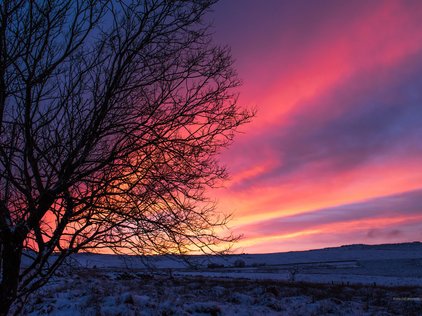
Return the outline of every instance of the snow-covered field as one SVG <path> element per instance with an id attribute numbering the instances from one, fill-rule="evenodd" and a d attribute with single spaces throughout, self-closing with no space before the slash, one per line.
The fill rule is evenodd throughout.
<path id="1" fill-rule="evenodd" d="M 220 257 L 191 256 L 189 266 L 184 262 L 162 257 L 149 258 L 148 264 L 136 257 L 89 254 L 77 254 L 51 282 L 32 297 L 25 307 L 24 314 L 31 315 L 246 315 L 422 315 L 422 243 L 407 243 L 403 244 L 368 246 L 357 245 L 309 251 L 256 255 L 243 254 Z"/>

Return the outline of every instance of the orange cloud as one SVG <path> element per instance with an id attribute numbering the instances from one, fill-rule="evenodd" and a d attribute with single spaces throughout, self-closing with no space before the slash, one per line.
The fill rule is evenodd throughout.
<path id="1" fill-rule="evenodd" d="M 421 222 L 422 218 L 421 214 L 416 216 L 400 216 L 384 218 L 380 218 L 360 220 L 345 222 L 338 222 L 330 224 L 316 226 L 316 227 L 312 229 L 302 230 L 292 233 L 266 235 L 250 238 L 246 238 L 237 244 L 237 251 L 242 251 L 253 248 L 254 252 L 258 252 L 262 253 L 269 252 L 285 251 L 289 250 L 289 245 L 292 241 L 297 245 L 296 250 L 302 250 L 313 249 L 312 244 L 314 241 L 317 245 L 321 235 L 330 236 L 343 235 L 359 237 L 358 232 L 366 232 L 374 228 L 381 229 L 395 227 L 403 224 L 415 222 Z M 281 249 L 272 245 L 273 241 L 280 245 L 280 244 L 284 244 L 284 249 Z M 348 244 L 356 243 L 356 240 L 348 240 Z"/>

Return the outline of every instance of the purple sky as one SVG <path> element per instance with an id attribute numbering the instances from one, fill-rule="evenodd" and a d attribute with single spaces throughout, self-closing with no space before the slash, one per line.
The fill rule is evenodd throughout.
<path id="1" fill-rule="evenodd" d="M 233 146 L 221 156 L 232 176 L 225 188 L 214 192 L 220 203 L 221 210 L 234 212 L 233 226 L 236 232 L 244 233 L 244 239 L 238 244 L 241 250 L 249 252 L 268 252 L 305 249 L 354 243 L 377 243 L 422 240 L 422 230 L 422 1 L 317 1 L 244 0 L 240 1 L 220 1 L 212 14 L 214 21 L 216 42 L 231 46 L 240 78 L 244 83 L 240 90 L 240 103 L 258 110 L 257 118 L 242 130 L 246 133 L 239 136 Z"/>

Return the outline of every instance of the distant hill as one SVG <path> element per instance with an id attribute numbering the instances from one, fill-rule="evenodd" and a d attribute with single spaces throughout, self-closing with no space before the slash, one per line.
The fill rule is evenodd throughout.
<path id="1" fill-rule="evenodd" d="M 227 266 L 233 266 L 235 261 L 241 259 L 246 266 L 297 264 L 302 264 L 318 262 L 323 262 L 355 260 L 373 260 L 422 259 L 422 242 L 415 241 L 403 243 L 370 245 L 362 244 L 342 245 L 344 246 L 302 251 L 295 251 L 275 253 L 257 254 L 235 254 L 223 256 L 201 255 L 187 257 L 192 264 L 201 267 L 206 267 L 211 263 Z M 111 268 L 113 267 L 144 268 L 147 266 L 152 266 L 158 268 L 184 268 L 188 265 L 180 257 L 174 256 L 148 256 L 144 257 L 127 255 L 120 255 L 88 253 L 79 253 L 71 256 L 71 260 L 78 266 L 83 267 Z M 29 258 L 23 259 L 23 265 L 29 264 Z"/>
<path id="2" fill-rule="evenodd" d="M 400 250 L 409 249 L 422 249 L 422 243 L 418 241 L 417 241 L 412 242 L 399 243 L 379 244 L 372 245 L 364 244 L 359 244 L 343 245 L 339 247 L 327 248 L 325 249 L 333 249 L 338 248 L 347 249 L 376 250 L 374 249 L 385 250 L 397 250 L 402 249 Z"/>

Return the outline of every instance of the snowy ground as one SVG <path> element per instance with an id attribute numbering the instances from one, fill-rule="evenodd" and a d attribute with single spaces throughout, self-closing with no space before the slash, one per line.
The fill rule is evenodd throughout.
<path id="1" fill-rule="evenodd" d="M 34 296 L 26 306 L 25 315 L 67 315 L 71 316 L 86 315 L 288 315 L 419 315 L 422 310 L 422 289 L 409 287 L 397 288 L 366 286 L 312 284 L 296 282 L 262 281 L 234 279 L 196 278 L 183 278 L 143 274 L 132 272 L 123 272 L 87 269 L 75 271 L 71 277 L 56 277 L 51 284 Z"/>
<path id="2" fill-rule="evenodd" d="M 197 315 L 406 315 L 422 315 L 422 244 L 418 243 L 371 246 L 360 245 L 309 251 L 259 255 L 234 255 L 226 257 L 191 257 L 194 267 L 188 267 L 185 263 L 162 257 L 154 258 L 148 263 L 156 268 L 151 271 L 140 258 L 84 254 L 77 255 L 51 282 L 32 297 L 25 307 L 24 315 Z"/>

